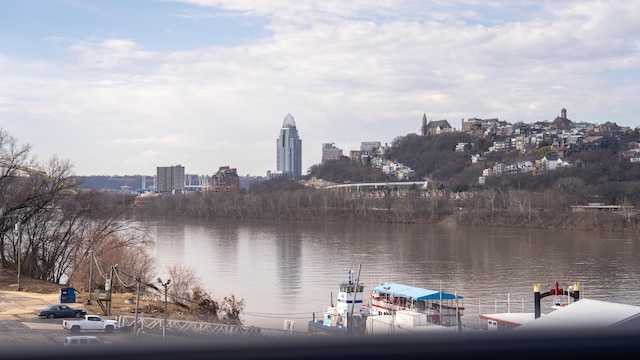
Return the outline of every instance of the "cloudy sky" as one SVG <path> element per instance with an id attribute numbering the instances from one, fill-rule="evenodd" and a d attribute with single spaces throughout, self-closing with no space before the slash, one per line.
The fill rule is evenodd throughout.
<path id="1" fill-rule="evenodd" d="M 212 174 L 221 166 L 236 167 L 240 175 L 260 176 L 276 169 L 276 140 L 286 114 L 293 114 L 303 145 L 303 172 L 321 160 L 321 144 L 334 143 L 347 154 L 363 141 L 392 142 L 395 137 L 419 132 L 423 113 L 430 120 L 446 119 L 459 130 L 463 118 L 497 118 L 513 123 L 552 120 L 566 107 L 569 120 L 599 123 L 610 121 L 634 128 L 639 125 L 640 41 L 640 1 L 360 0 L 134 0 L 3 0 L 0 4 L 0 127 L 23 144 L 29 144 L 40 161 L 55 156 L 72 161 L 76 175 L 154 175 L 158 166 L 183 165 L 188 174 Z"/>

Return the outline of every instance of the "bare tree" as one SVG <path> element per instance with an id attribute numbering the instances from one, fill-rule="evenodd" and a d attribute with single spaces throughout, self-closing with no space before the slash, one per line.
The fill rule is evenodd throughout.
<path id="1" fill-rule="evenodd" d="M 61 160 L 54 156 L 48 161 L 41 164 L 29 158 L 30 146 L 26 145 L 19 146 L 15 139 L 0 128 L 0 235 L 0 264 L 4 267 L 18 267 L 17 263 L 33 255 L 29 253 L 24 253 L 21 244 L 26 233 L 25 245 L 29 245 L 29 235 L 34 232 L 26 227 L 36 224 L 32 219 L 42 213 L 56 210 L 56 203 L 61 200 L 75 195 L 77 193 L 68 182 L 72 167 L 68 161 Z M 19 223 L 18 241 L 13 237 L 6 236 Z M 5 248 L 9 239 L 10 249 Z"/>
<path id="2" fill-rule="evenodd" d="M 218 322 L 219 320 L 218 312 L 220 311 L 220 303 L 214 299 L 212 297 L 209 293 L 205 291 L 202 287 L 199 286 L 194 288 L 191 296 L 193 305 L 192 308 L 195 312 L 197 317 L 200 319 L 211 322 Z"/>
<path id="3" fill-rule="evenodd" d="M 232 295 L 225 297 L 221 305 L 222 310 L 224 313 L 224 317 L 223 321 L 226 323 L 238 325 L 242 325 L 240 318 L 240 314 L 244 311 L 245 301 L 242 299 L 236 299 L 235 295 Z"/>
<path id="4" fill-rule="evenodd" d="M 491 215 L 495 215 L 495 201 L 499 193 L 495 189 L 491 189 L 484 192 L 484 196 L 488 199 L 489 203 L 490 203 Z"/>
<path id="5" fill-rule="evenodd" d="M 117 195 L 94 191 L 79 194 L 71 201 L 65 202 L 64 210 L 70 214 L 80 214 L 73 232 L 75 239 L 76 249 L 74 260 L 70 265 L 67 272 L 70 276 L 69 281 L 79 288 L 84 288 L 89 282 L 89 269 L 93 266 L 91 277 L 92 288 L 96 288 L 105 283 L 108 277 L 107 273 L 111 266 L 118 265 L 119 273 L 126 274 L 130 279 L 112 283 L 116 291 L 120 288 L 124 290 L 133 285 L 135 278 L 139 278 L 144 282 L 150 282 L 154 268 L 153 259 L 149 246 L 151 242 L 147 237 L 143 229 L 136 227 L 135 223 L 124 218 L 128 208 L 123 208 L 119 202 L 114 200 Z"/>
<path id="6" fill-rule="evenodd" d="M 191 294 L 194 289 L 202 287 L 201 279 L 197 276 L 196 272 L 193 268 L 177 264 L 168 265 L 168 271 L 171 281 L 171 285 L 168 290 L 168 296 L 175 302 L 183 304 L 191 300 Z"/>

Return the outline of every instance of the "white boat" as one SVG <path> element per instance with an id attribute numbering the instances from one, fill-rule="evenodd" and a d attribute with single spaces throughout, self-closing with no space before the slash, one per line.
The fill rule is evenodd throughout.
<path id="1" fill-rule="evenodd" d="M 364 285 L 359 282 L 359 270 L 357 279 L 353 280 L 353 271 L 349 272 L 348 282 L 340 283 L 335 306 L 332 304 L 325 311 L 322 319 L 316 319 L 315 312 L 313 319 L 308 324 L 308 330 L 310 334 L 364 334 L 365 330 L 367 311 L 363 306 L 364 292 Z"/>
<path id="2" fill-rule="evenodd" d="M 580 298 L 580 283 L 574 283 L 573 286 L 562 285 L 556 280 L 554 286 L 545 292 L 541 292 L 541 284 L 536 284 L 533 286 L 534 312 L 530 313 L 522 311 L 516 312 L 511 312 L 511 301 L 509 295 L 506 302 L 506 312 L 498 312 L 498 299 L 495 303 L 495 309 L 493 313 L 481 313 L 479 316 L 479 331 L 508 331 L 533 321 L 539 318 L 543 315 L 541 309 L 541 299 L 552 296 L 552 303 L 550 307 L 553 311 L 561 309 L 579 300 Z"/>
<path id="3" fill-rule="evenodd" d="M 371 296 L 365 307 L 368 311 L 365 328 L 367 334 L 383 334 L 401 332 L 442 331 L 462 331 L 461 317 L 464 313 L 463 297 L 458 295 L 457 291 L 453 294 L 395 283 L 386 283 L 372 289 Z"/>

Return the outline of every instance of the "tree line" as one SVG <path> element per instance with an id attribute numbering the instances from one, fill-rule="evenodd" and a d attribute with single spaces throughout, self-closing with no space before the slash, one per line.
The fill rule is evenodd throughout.
<path id="1" fill-rule="evenodd" d="M 560 180 L 556 186 L 537 192 L 506 187 L 498 187 L 457 192 L 436 189 L 426 190 L 417 187 L 402 189 L 392 187 L 357 191 L 318 189 L 303 186 L 289 178 L 289 185 L 283 189 L 266 192 L 251 192 L 234 194 L 202 193 L 160 196 L 146 202 L 138 207 L 136 212 L 142 216 L 181 216 L 208 219 L 232 218 L 237 219 L 260 219 L 350 222 L 355 221 L 411 224 L 420 223 L 453 223 L 463 225 L 571 229 L 617 231 L 637 231 L 640 227 L 639 217 L 634 210 L 620 212 L 574 213 L 571 207 L 581 198 L 573 191 L 564 191 L 568 187 L 572 189 L 572 179 Z M 628 206 L 628 199 L 620 198 L 617 203 Z"/>
<path id="2" fill-rule="evenodd" d="M 639 140 L 637 130 L 626 138 L 606 142 L 607 146 L 570 154 L 571 167 L 535 173 L 519 173 L 487 178 L 483 185 L 478 182 L 483 169 L 496 162 L 536 161 L 551 150 L 546 144 L 527 153 L 512 151 L 493 152 L 483 155 L 483 162 L 471 165 L 470 156 L 477 150 L 488 146 L 489 139 L 471 138 L 468 134 L 456 133 L 427 136 L 409 135 L 397 138 L 387 150 L 386 157 L 415 169 L 419 179 L 431 179 L 428 190 L 415 187 L 406 189 L 384 188 L 357 191 L 317 189 L 303 185 L 298 179 L 276 178 L 251 184 L 249 190 L 233 194 L 191 193 L 179 196 L 162 196 L 140 205 L 137 211 L 142 214 L 219 218 L 342 221 L 361 221 L 407 223 L 437 223 L 446 221 L 469 225 L 580 229 L 598 229 L 610 231 L 632 231 L 638 228 L 637 212 L 626 207 L 637 207 L 640 203 L 640 164 L 625 161 L 620 155 L 626 149 L 622 144 Z M 312 166 L 303 180 L 317 178 L 338 183 L 377 182 L 394 181 L 380 170 L 367 165 L 344 158 Z M 572 206 L 603 202 L 608 205 L 625 205 L 623 212 L 573 213 Z M 460 141 L 475 144 L 460 152 L 453 151 Z"/>
<path id="3" fill-rule="evenodd" d="M 70 284 L 79 291 L 104 290 L 110 283 L 112 292 L 129 292 L 135 290 L 137 282 L 145 284 L 142 289 L 147 296 L 159 297 L 161 292 L 154 284 L 157 272 L 151 247 L 152 240 L 132 217 L 134 203 L 132 198 L 95 190 L 81 191 L 73 180 L 71 162 L 54 156 L 45 161 L 37 161 L 31 154 L 31 145 L 20 145 L 15 138 L 0 128 L 0 268 L 16 270 L 17 290 L 20 291 L 20 277 L 25 276 L 58 284 Z M 239 316 L 244 306 L 243 300 L 230 295 L 222 301 L 215 300 L 200 284 L 196 277 L 184 268 L 174 266 L 167 270 L 174 279 L 168 293 L 173 301 L 191 307 L 196 317 L 236 323 L 240 322 Z M 115 282 L 109 269 L 117 267 L 119 277 Z"/>

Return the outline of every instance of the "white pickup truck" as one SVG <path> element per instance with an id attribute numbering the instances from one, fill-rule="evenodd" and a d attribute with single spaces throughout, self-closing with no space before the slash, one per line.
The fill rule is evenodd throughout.
<path id="1" fill-rule="evenodd" d="M 73 333 L 77 333 L 83 330 L 103 331 L 107 333 L 110 333 L 118 329 L 119 325 L 116 320 L 104 319 L 102 317 L 95 315 L 85 315 L 83 320 L 63 320 L 62 325 L 63 330 L 67 330 Z"/>

